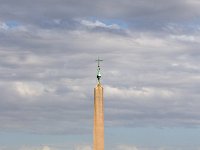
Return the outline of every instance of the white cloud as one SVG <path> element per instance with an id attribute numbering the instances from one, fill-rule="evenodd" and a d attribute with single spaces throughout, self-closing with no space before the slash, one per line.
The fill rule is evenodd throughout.
<path id="1" fill-rule="evenodd" d="M 46 146 L 24 146 L 19 149 L 20 150 L 56 150 L 50 147 L 45 145 Z"/>
<path id="2" fill-rule="evenodd" d="M 18 31 L 24 32 L 22 31 L 27 31 L 26 27 L 22 25 L 18 24 L 14 22 L 13 23 L 11 22 L 12 23 L 6 22 L 0 22 L 0 31 L 15 31 L 13 32 Z"/>
<path id="3" fill-rule="evenodd" d="M 51 150 L 49 146 L 45 146 L 41 149 L 44 150 Z"/>
<path id="4" fill-rule="evenodd" d="M 132 145 L 133 146 L 127 145 L 119 145 L 118 147 L 117 145 L 117 150 L 139 150 L 137 147 Z"/>
<path id="5" fill-rule="evenodd" d="M 10 64 L 21 65 L 21 66 L 30 65 L 36 66 L 37 65 L 46 65 L 47 63 L 51 63 L 51 60 L 44 57 L 39 56 L 41 57 L 39 57 L 33 54 L 18 54 L 14 55 L 6 56 L 6 59 L 3 61 Z"/>
<path id="6" fill-rule="evenodd" d="M 120 26 L 116 24 L 112 24 L 108 25 L 98 20 L 94 21 L 84 20 L 79 21 L 81 22 L 81 24 L 90 28 L 94 28 L 99 27 L 111 29 L 120 29 Z"/>
<path id="7" fill-rule="evenodd" d="M 185 42 L 199 42 L 199 38 L 195 37 L 197 36 L 189 35 L 172 35 L 170 36 L 172 39 L 179 40 Z"/>
<path id="8" fill-rule="evenodd" d="M 136 88 L 121 88 L 121 89 L 116 87 L 112 87 L 107 85 L 105 87 L 105 92 L 106 96 L 111 97 L 118 97 L 126 99 L 129 99 L 135 97 L 148 98 L 156 96 L 158 96 L 166 98 L 166 97 L 170 97 L 174 96 L 175 93 L 171 90 L 157 88 L 151 87 L 143 87 L 138 89 Z"/>
<path id="9" fill-rule="evenodd" d="M 141 46 L 146 47 L 152 47 L 157 48 L 166 47 L 167 43 L 167 39 L 164 39 L 158 38 L 154 36 L 146 34 L 147 35 L 140 34 L 142 35 L 138 35 L 140 36 L 134 39 L 134 41 L 135 43 Z"/>
<path id="10" fill-rule="evenodd" d="M 4 30 L 8 30 L 9 28 L 9 26 L 5 23 L 3 22 L 2 24 L 0 21 L 0 29 Z"/>
<path id="11" fill-rule="evenodd" d="M 77 145 L 75 148 L 75 150 L 92 150 L 92 146 L 90 145 Z"/>
<path id="12" fill-rule="evenodd" d="M 14 85 L 15 90 L 22 96 L 38 96 L 42 95 L 45 89 L 43 85 L 39 83 L 35 82 L 15 82 Z"/>

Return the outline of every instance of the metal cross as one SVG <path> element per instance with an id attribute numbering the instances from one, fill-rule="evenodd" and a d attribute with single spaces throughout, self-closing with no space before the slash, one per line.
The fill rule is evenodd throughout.
<path id="1" fill-rule="evenodd" d="M 104 61 L 100 59 L 99 60 L 99 56 L 97 60 L 96 60 L 98 63 L 98 67 L 100 67 L 100 61 Z"/>

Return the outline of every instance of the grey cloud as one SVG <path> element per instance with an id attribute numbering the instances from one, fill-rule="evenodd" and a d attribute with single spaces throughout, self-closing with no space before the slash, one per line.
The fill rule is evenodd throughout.
<path id="1" fill-rule="evenodd" d="M 58 133 L 62 134 L 67 133 L 67 134 L 72 133 L 84 133 L 89 130 L 86 127 L 82 129 L 76 127 L 76 123 L 86 124 L 86 126 L 90 126 L 91 121 L 91 111 L 88 110 L 87 107 L 90 107 L 92 101 L 86 101 L 85 98 L 80 95 L 75 94 L 76 92 L 70 90 L 66 90 L 64 95 L 62 95 L 62 99 L 56 92 L 54 95 L 41 89 L 41 95 L 34 95 L 34 89 L 37 93 L 37 87 L 29 87 L 25 85 L 18 85 L 22 87 L 16 87 L 21 88 L 19 93 L 15 92 L 13 87 L 12 89 L 12 84 L 9 86 L 4 85 L 0 86 L 5 89 L 1 91 L 1 107 L 1 115 L 0 119 L 2 123 L 1 124 L 1 130 L 6 131 L 10 130 L 25 131 L 36 133 Z M 54 120 L 57 120 L 55 125 Z M 86 120 L 90 120 L 89 122 L 85 121 Z M 83 109 L 77 109 L 81 107 Z M 57 127 L 52 130 L 52 128 Z"/>
<path id="2" fill-rule="evenodd" d="M 106 60 L 102 65 L 103 85 L 105 82 L 105 100 L 107 125 L 122 125 L 137 126 L 145 124 L 150 124 L 156 126 L 195 126 L 199 124 L 198 111 L 198 79 L 199 67 L 197 66 L 199 59 L 194 57 L 193 53 L 195 50 L 191 45 L 190 50 L 169 36 L 157 37 L 157 35 L 146 33 L 131 32 L 129 36 L 120 36 L 111 33 L 93 32 L 86 30 L 80 30 L 59 32 L 57 30 L 35 29 L 36 32 L 26 31 L 28 33 L 32 34 L 28 40 L 30 42 L 34 41 L 33 45 L 44 43 L 43 47 L 38 49 L 28 44 L 24 45 L 23 36 L 17 35 L 21 41 L 15 43 L 21 48 L 3 46 L 12 51 L 1 50 L 2 55 L 1 64 L 1 75 L 2 89 L 7 90 L 2 95 L 2 110 L 4 115 L 1 119 L 6 124 L 2 124 L 2 129 L 15 129 L 19 130 L 23 129 L 30 132 L 61 133 L 71 133 L 72 129 L 78 132 L 89 130 L 87 128 L 78 130 L 78 123 L 85 123 L 91 130 L 92 126 L 92 118 L 93 88 L 95 85 L 95 59 L 98 54 Z M 123 95 L 126 93 L 125 97 L 119 97 L 120 91 L 107 95 L 107 90 L 106 85 L 119 89 Z M 145 96 L 140 91 L 146 87 L 153 90 Z M 23 89 L 10 89 L 15 82 L 19 82 L 18 86 Z M 168 98 L 161 95 L 163 91 L 172 93 Z M 198 68 L 189 68 L 194 65 Z M 133 94 L 139 92 L 139 96 Z M 15 123 L 15 126 L 7 126 Z M 48 123 L 48 129 L 44 126 Z M 16 33 L 9 32 L 11 35 Z M 108 120 L 112 120 L 111 124 Z M 165 112 L 165 109 L 170 110 Z"/>
<path id="3" fill-rule="evenodd" d="M 46 28 L 59 26 L 60 28 L 66 27 L 71 28 L 77 24 L 72 20 L 75 18 L 88 18 L 113 19 L 118 19 L 126 22 L 132 27 L 147 29 L 155 29 L 162 28 L 165 23 L 177 22 L 181 24 L 184 22 L 189 21 L 196 20 L 200 14 L 199 13 L 199 3 L 195 1 L 184 0 L 180 0 L 172 1 L 174 0 L 166 1 L 153 0 L 133 1 L 128 0 L 122 1 L 111 0 L 109 1 L 98 1 L 100 0 L 93 1 L 89 0 L 83 1 L 75 1 L 69 0 L 65 1 L 61 0 L 57 1 L 45 1 L 47 0 L 33 2 L 22 0 L 16 2 L 12 0 L 8 1 L 1 1 L 2 4 L 0 8 L 1 12 L 1 18 L 5 21 L 10 20 L 14 20 L 18 21 L 22 23 L 35 24 Z M 58 24 L 58 20 L 61 20 L 59 25 Z"/>
<path id="4" fill-rule="evenodd" d="M 0 121 L 5 123 L 0 125 L 1 130 L 22 130 L 28 132 L 70 134 L 74 131 L 78 133 L 92 131 L 93 95 L 93 89 L 96 83 L 95 79 L 96 73 L 95 59 L 98 55 L 105 60 L 102 64 L 102 82 L 105 87 L 105 110 L 106 126 L 142 126 L 146 124 L 154 126 L 199 126 L 199 120 L 199 74 L 199 56 L 198 45 L 199 33 L 198 24 L 190 33 L 184 25 L 180 30 L 180 23 L 184 20 L 189 21 L 186 25 L 194 23 L 192 19 L 199 15 L 197 11 L 198 5 L 194 5 L 194 1 L 127 1 L 80 1 L 33 1 L 2 1 L 0 6 L 1 22 L 5 22 L 9 20 L 15 20 L 19 22 L 21 27 L 4 30 L 0 28 L 0 86 L 1 90 L 0 106 L 1 110 Z M 122 28 L 112 19 L 121 20 L 128 24 L 127 28 Z M 84 20 L 91 22 L 93 27 L 79 23 Z M 160 26 L 161 32 L 155 32 L 156 26 Z M 85 124 L 84 129 L 79 129 L 79 124 Z M 111 24 L 106 23 L 105 19 L 111 19 Z M 145 28 L 148 30 L 136 30 L 139 28 Z M 94 23 L 99 20 L 99 24 Z"/>

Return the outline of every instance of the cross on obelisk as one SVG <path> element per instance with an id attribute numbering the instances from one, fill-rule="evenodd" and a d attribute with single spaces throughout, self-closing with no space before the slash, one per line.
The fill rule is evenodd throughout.
<path id="1" fill-rule="evenodd" d="M 97 60 L 96 60 L 98 63 L 98 67 L 100 67 L 100 61 L 104 61 L 100 59 L 99 60 L 99 56 Z"/>

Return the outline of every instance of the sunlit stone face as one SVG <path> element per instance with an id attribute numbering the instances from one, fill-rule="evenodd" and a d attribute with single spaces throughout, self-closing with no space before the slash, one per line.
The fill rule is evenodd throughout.
<path id="1" fill-rule="evenodd" d="M 94 142 L 93 149 L 96 150 L 104 150 L 104 109 L 103 92 L 103 86 L 102 88 L 101 84 L 99 84 L 95 87 L 94 92 L 94 132 L 93 130 L 94 136 Z"/>

